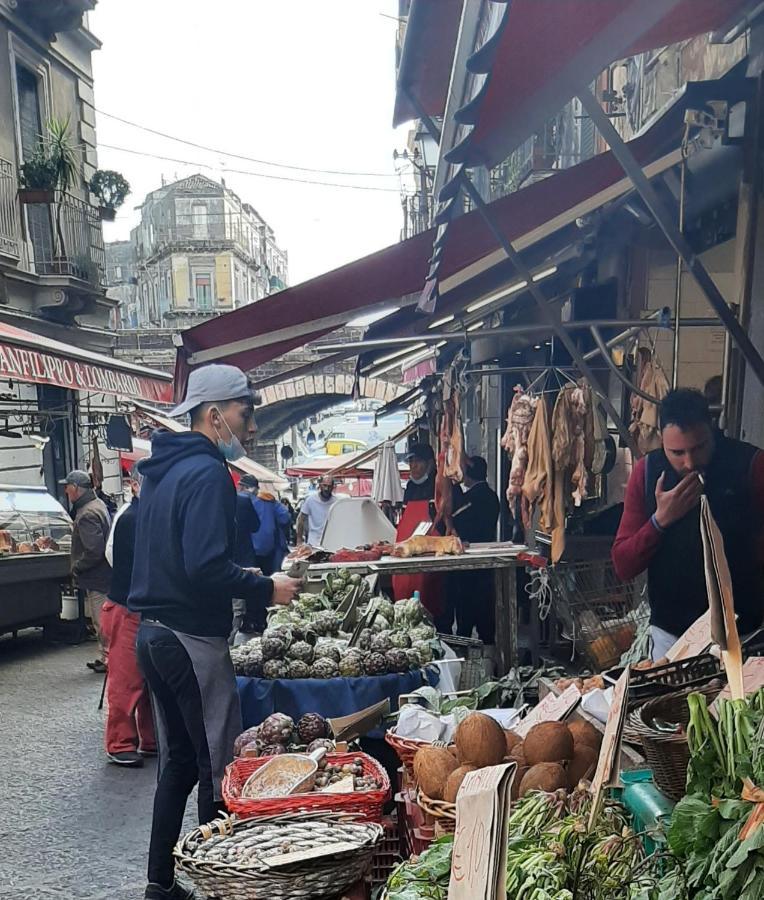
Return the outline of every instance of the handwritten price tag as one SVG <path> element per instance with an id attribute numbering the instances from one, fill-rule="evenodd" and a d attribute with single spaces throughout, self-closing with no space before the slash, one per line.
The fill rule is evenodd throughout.
<path id="1" fill-rule="evenodd" d="M 533 726 L 542 722 L 561 721 L 576 706 L 582 696 L 576 684 L 572 684 L 559 695 L 547 694 L 528 715 L 525 719 L 512 729 L 523 740 Z"/>
<path id="2" fill-rule="evenodd" d="M 480 769 L 465 776 L 457 798 L 457 814 L 451 873 L 448 900 L 506 900 L 506 851 L 511 785 L 517 765 L 512 763 Z"/>
<path id="3" fill-rule="evenodd" d="M 591 789 L 594 798 L 589 822 L 590 830 L 596 819 L 604 790 L 614 782 L 614 776 L 618 773 L 622 737 L 627 707 L 626 703 L 631 669 L 627 666 L 615 685 L 613 691 L 613 696 L 597 766 Z"/>
<path id="4" fill-rule="evenodd" d="M 711 613 L 709 609 L 686 630 L 669 650 L 666 655 L 671 662 L 687 659 L 704 653 L 712 643 L 711 632 Z"/>

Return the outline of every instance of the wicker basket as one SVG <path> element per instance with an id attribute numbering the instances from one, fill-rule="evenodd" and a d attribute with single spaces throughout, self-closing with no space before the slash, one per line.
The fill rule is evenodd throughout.
<path id="1" fill-rule="evenodd" d="M 629 722 L 629 733 L 639 735 L 647 761 L 653 773 L 655 783 L 664 794 L 676 802 L 686 794 L 687 769 L 690 757 L 686 733 L 686 728 L 689 722 L 689 710 L 687 698 L 691 690 L 685 690 L 680 692 L 648 701 L 631 716 Z M 682 730 L 674 734 L 658 731 L 652 723 L 656 720 L 675 723 L 681 726 Z M 717 695 L 719 688 L 715 685 L 708 685 L 696 691 L 709 698 Z"/>
<path id="2" fill-rule="evenodd" d="M 454 833 L 456 822 L 456 804 L 441 800 L 434 799 L 429 797 L 420 790 L 417 791 L 416 802 L 428 817 L 428 824 L 437 825 L 442 832 L 447 833 Z"/>
<path id="3" fill-rule="evenodd" d="M 428 742 L 415 739 L 401 738 L 389 730 L 385 734 L 385 741 L 394 749 L 400 760 L 409 778 L 413 781 L 414 776 L 413 771 L 413 760 L 417 750 L 424 746 L 429 746 Z"/>
<path id="4" fill-rule="evenodd" d="M 228 818 L 199 826 L 180 840 L 174 850 L 176 867 L 185 874 L 212 900 L 323 900 L 337 895 L 365 877 L 370 868 L 375 847 L 382 837 L 382 828 L 378 824 L 355 822 L 351 816 L 304 815 L 239 820 Z M 252 862 L 234 862 L 205 858 L 204 852 L 216 843 L 240 836 L 256 843 L 259 839 L 272 841 L 274 827 L 283 833 L 283 839 L 294 845 L 295 850 L 305 847 L 307 841 L 326 842 L 326 855 L 272 868 L 263 858 Z M 351 841 L 357 847 L 333 852 L 331 848 L 342 841 Z"/>
<path id="5" fill-rule="evenodd" d="M 273 757 L 243 758 L 234 760 L 226 769 L 222 786 L 223 799 L 229 812 L 243 818 L 257 816 L 286 815 L 300 811 L 315 812 L 333 812 L 358 815 L 365 821 L 381 822 L 383 813 L 383 807 L 391 795 L 389 776 L 384 768 L 372 757 L 363 753 L 331 753 L 326 756 L 328 764 L 344 765 L 360 758 L 363 768 L 363 774 L 373 776 L 381 786 L 379 790 L 359 791 L 347 793 L 311 792 L 281 797 L 257 799 L 242 799 L 241 792 L 248 778 Z"/>

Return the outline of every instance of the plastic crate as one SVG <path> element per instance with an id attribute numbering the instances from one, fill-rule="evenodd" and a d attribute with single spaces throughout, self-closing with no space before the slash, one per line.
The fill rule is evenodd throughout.
<path id="1" fill-rule="evenodd" d="M 470 690 L 477 687 L 486 681 L 485 646 L 481 640 L 446 634 L 438 634 L 438 638 L 454 650 L 458 656 L 465 658 L 463 664 L 462 662 L 458 690 Z"/>
<path id="2" fill-rule="evenodd" d="M 401 840 L 398 823 L 397 811 L 391 815 L 384 817 L 381 822 L 384 832 L 382 839 L 376 846 L 372 860 L 372 868 L 368 879 L 373 887 L 386 884 L 387 880 L 394 869 L 403 859 L 401 848 Z"/>
<path id="3" fill-rule="evenodd" d="M 548 569 L 556 616 L 567 630 L 575 648 L 584 654 L 595 671 L 602 671 L 618 664 L 622 655 L 631 647 L 641 624 L 646 620 L 646 604 L 641 603 L 644 584 L 644 577 L 625 582 L 619 580 L 609 558 L 556 564 Z"/>

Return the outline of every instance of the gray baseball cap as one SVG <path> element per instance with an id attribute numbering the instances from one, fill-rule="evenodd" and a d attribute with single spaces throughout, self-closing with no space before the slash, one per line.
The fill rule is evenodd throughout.
<path id="1" fill-rule="evenodd" d="M 65 484 L 84 488 L 88 488 L 92 487 L 92 481 L 90 476 L 86 471 L 74 469 L 66 477 Z"/>
<path id="2" fill-rule="evenodd" d="M 233 365 L 212 364 L 194 370 L 189 374 L 185 400 L 171 411 L 170 416 L 175 417 L 185 414 L 203 403 L 218 402 L 253 396 L 246 374 Z"/>

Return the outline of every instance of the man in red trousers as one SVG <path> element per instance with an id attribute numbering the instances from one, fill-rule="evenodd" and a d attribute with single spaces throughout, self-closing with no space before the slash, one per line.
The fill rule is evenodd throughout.
<path id="1" fill-rule="evenodd" d="M 144 755 L 156 755 L 156 744 L 149 691 L 139 668 L 136 655 L 136 637 L 140 622 L 140 614 L 129 612 L 127 604 L 133 561 L 141 476 L 135 469 L 131 483 L 133 500 L 116 515 L 106 550 L 106 556 L 112 567 L 111 587 L 102 611 L 102 627 L 109 654 L 109 667 L 107 685 L 107 713 L 105 735 L 106 752 L 110 762 L 121 766 L 142 767 Z"/>

